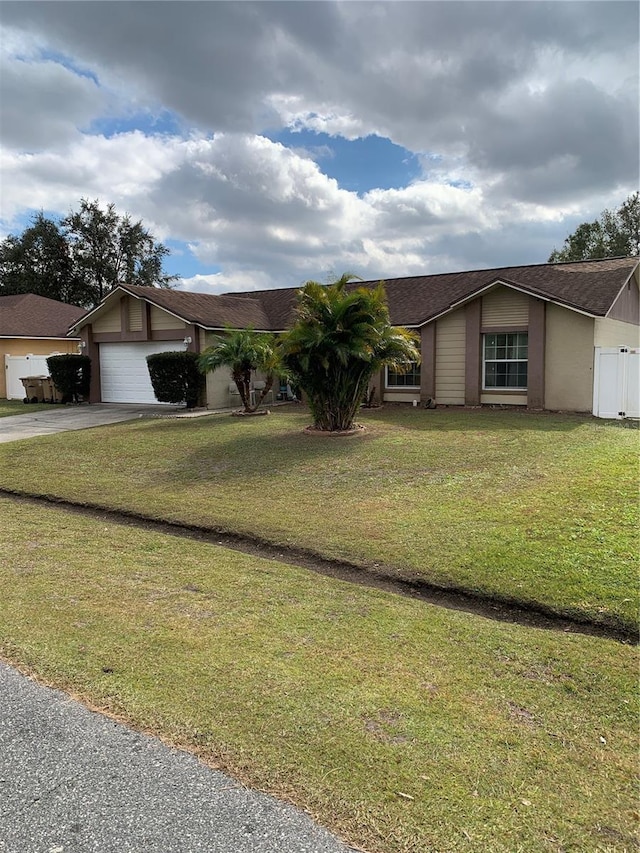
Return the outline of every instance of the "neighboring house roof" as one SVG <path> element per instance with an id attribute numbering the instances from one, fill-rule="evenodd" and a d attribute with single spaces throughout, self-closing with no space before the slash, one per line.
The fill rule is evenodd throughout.
<path id="1" fill-rule="evenodd" d="M 492 286 L 501 284 L 595 317 L 606 316 L 620 292 L 639 263 L 638 259 L 628 257 L 572 263 L 545 264 L 477 270 L 431 275 L 384 279 L 391 322 L 395 325 L 414 327 L 422 326 L 473 298 Z M 80 323 L 74 322 L 73 328 L 82 327 L 120 290 L 147 301 L 171 313 L 188 323 L 195 323 L 207 329 L 221 329 L 227 326 L 260 330 L 282 331 L 291 324 L 299 287 L 217 295 L 167 289 L 121 285 L 107 297 L 101 305 L 86 314 Z M 355 281 L 350 286 L 376 286 L 380 281 Z"/>
<path id="2" fill-rule="evenodd" d="M 66 338 L 68 327 L 85 314 L 85 309 L 33 294 L 32 293 L 0 296 L 0 337 L 49 338 Z"/>

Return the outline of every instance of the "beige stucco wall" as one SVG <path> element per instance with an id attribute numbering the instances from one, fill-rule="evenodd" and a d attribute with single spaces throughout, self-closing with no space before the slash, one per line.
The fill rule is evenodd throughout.
<path id="1" fill-rule="evenodd" d="M 241 408 L 241 402 L 239 395 L 230 393 L 230 386 L 236 387 L 228 367 L 222 367 L 206 375 L 206 404 L 208 409 Z M 279 383 L 277 377 L 272 387 L 273 395 L 268 394 L 263 405 L 267 405 L 277 398 Z M 264 375 L 257 371 L 254 377 L 256 381 L 264 380 Z"/>
<path id="2" fill-rule="evenodd" d="M 465 401 L 465 371 L 466 327 L 465 312 L 463 308 L 437 320 L 436 328 L 436 364 L 435 381 L 436 403 L 446 405 L 463 405 Z"/>
<path id="3" fill-rule="evenodd" d="M 206 378 L 206 403 L 208 409 L 214 409 L 227 408 L 230 404 L 229 386 L 232 382 L 229 368 L 224 367 L 212 372 L 207 373 Z"/>
<path id="4" fill-rule="evenodd" d="M 594 319 L 549 303 L 546 310 L 545 392 L 545 408 L 552 410 L 583 411 L 590 412 L 592 408 L 593 394 L 594 326 Z"/>
<path id="5" fill-rule="evenodd" d="M 230 386 L 235 387 L 229 367 L 222 367 L 206 374 L 206 404 L 208 409 L 235 408 L 241 407 L 240 396 L 235 394 L 231 395 L 229 390 Z M 220 339 L 220 333 L 206 332 L 200 328 L 200 345 L 202 351 Z M 270 404 L 277 396 L 279 389 L 279 381 L 277 376 L 272 387 L 273 397 L 269 394 L 264 405 Z M 256 372 L 254 380 L 264 380 L 264 374 Z"/>
<path id="6" fill-rule="evenodd" d="M 0 339 L 0 399 L 6 399 L 5 355 L 15 356 L 64 354 L 69 353 L 76 354 L 79 350 L 79 341 L 72 339 L 39 339 L 17 338 Z"/>
<path id="7" fill-rule="evenodd" d="M 213 409 L 228 408 L 230 399 L 229 390 L 229 386 L 233 381 L 228 367 L 223 367 L 206 374 L 206 404 L 208 409 Z M 219 338 L 219 334 L 200 329 L 200 343 L 201 351 L 214 344 Z"/>
<path id="8" fill-rule="evenodd" d="M 640 347 L 640 326 L 625 322 L 606 318 L 599 318 L 595 320 L 594 342 L 594 346 L 603 347 L 614 347 L 619 346 Z"/>

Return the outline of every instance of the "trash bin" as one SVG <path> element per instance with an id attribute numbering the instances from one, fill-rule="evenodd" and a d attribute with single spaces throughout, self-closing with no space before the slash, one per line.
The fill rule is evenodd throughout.
<path id="1" fill-rule="evenodd" d="M 42 376 L 31 376 L 27 377 L 21 377 L 20 380 L 23 384 L 25 391 L 25 402 L 29 403 L 44 402 L 44 392 L 43 381 L 48 377 Z"/>
<path id="2" fill-rule="evenodd" d="M 57 390 L 50 376 L 42 378 L 43 396 L 45 402 L 54 403 L 61 402 L 61 395 Z"/>

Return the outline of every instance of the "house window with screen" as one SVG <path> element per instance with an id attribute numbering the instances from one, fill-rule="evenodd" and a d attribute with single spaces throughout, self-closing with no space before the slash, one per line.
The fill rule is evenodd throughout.
<path id="1" fill-rule="evenodd" d="M 526 390 L 528 375 L 528 335 L 525 331 L 514 333 L 493 333 L 484 335 L 483 382 L 483 388 L 487 390 L 501 389 L 514 390 Z"/>
<path id="2" fill-rule="evenodd" d="M 415 362 L 411 362 L 406 372 L 394 372 L 391 368 L 387 368 L 387 380 L 386 387 L 391 388 L 395 387 L 402 388 L 420 388 L 420 365 Z"/>

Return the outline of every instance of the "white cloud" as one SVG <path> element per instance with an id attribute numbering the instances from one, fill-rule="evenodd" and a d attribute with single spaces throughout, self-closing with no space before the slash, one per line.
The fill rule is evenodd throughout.
<path id="1" fill-rule="evenodd" d="M 143 219 L 159 239 L 184 240 L 201 263 L 222 270 L 205 281 L 214 291 L 285 285 L 348 269 L 373 277 L 488 264 L 543 260 L 577 220 L 597 216 L 604 206 L 615 206 L 638 186 L 637 9 L 634 4 L 587 2 L 465 4 L 437 3 L 158 3 L 59 4 L 11 3 L 0 5 L 8 36 L 3 45 L 5 136 L 1 201 L 5 227 L 26 210 L 43 208 L 66 214 L 80 197 L 99 198 Z M 373 189 L 361 197 L 344 189 L 317 165 L 328 152 L 286 148 L 260 134 L 284 126 L 353 139 L 377 133 L 418 154 L 424 167 L 420 180 L 400 189 Z M 87 131 L 92 121 L 164 111 L 175 113 L 193 132 L 187 137 L 152 135 L 149 128 L 108 137 Z M 192 276 L 183 285 L 190 288 L 206 279 Z"/>
<path id="2" fill-rule="evenodd" d="M 218 294 L 236 292 L 255 291 L 272 288 L 274 284 L 272 278 L 262 270 L 252 269 L 254 270 L 239 270 L 228 273 L 220 273 L 205 275 L 198 275 L 183 279 L 180 284 L 180 288 L 188 291 Z M 287 282 L 286 286 L 291 286 L 291 282 Z"/>
<path id="3" fill-rule="evenodd" d="M 57 62 L 49 61 L 33 61 L 4 56 L 0 61 L 0 98 L 3 114 L 0 132 L 2 144 L 14 149 L 32 151 L 58 149 L 78 138 L 81 130 L 85 129 L 104 110 L 107 100 L 93 80 L 75 73 Z"/>
<path id="4" fill-rule="evenodd" d="M 130 204 L 137 204 L 165 172 L 174 170 L 181 156 L 181 140 L 147 136 L 137 131 L 108 138 L 101 136 L 80 136 L 62 151 L 44 151 L 27 154 L 5 151 L 2 155 L 2 170 L 5 176 L 0 202 L 2 218 L 11 222 L 24 208 L 52 210 L 65 213 L 83 197 L 108 199 L 120 207 L 129 209 Z"/>

